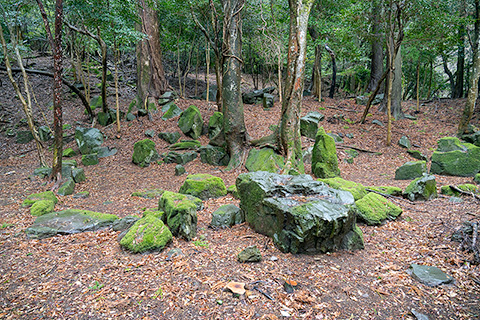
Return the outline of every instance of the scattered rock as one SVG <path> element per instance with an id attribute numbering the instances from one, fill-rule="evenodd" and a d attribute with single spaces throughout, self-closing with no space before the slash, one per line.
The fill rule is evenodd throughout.
<path id="1" fill-rule="evenodd" d="M 175 175 L 178 176 L 182 175 L 182 174 L 186 173 L 186 170 L 184 166 L 180 164 L 177 164 L 175 167 Z"/>
<path id="2" fill-rule="evenodd" d="M 182 132 L 193 139 L 197 139 L 201 135 L 203 128 L 203 120 L 201 114 L 199 110 L 196 106 L 192 105 L 184 111 L 182 113 L 178 121 L 178 125 Z"/>
<path id="3" fill-rule="evenodd" d="M 171 145 L 169 148 L 171 150 L 197 150 L 200 146 L 201 148 L 201 143 L 197 140 L 182 140 L 182 141 Z"/>
<path id="4" fill-rule="evenodd" d="M 340 170 L 339 170 L 335 144 L 333 138 L 326 134 L 323 127 L 320 127 L 317 132 L 313 149 L 312 158 L 312 172 L 316 177 L 321 178 L 332 178 L 340 175 Z"/>
<path id="5" fill-rule="evenodd" d="M 87 191 L 81 191 L 83 192 L 79 192 L 74 195 L 73 194 L 73 198 L 78 199 L 85 199 L 89 197 L 90 195 L 91 194 Z"/>
<path id="6" fill-rule="evenodd" d="M 175 257 L 183 257 L 185 256 L 182 251 L 182 250 L 178 248 L 173 248 L 175 249 L 171 249 L 167 254 L 166 260 L 169 261 L 170 261 Z"/>
<path id="7" fill-rule="evenodd" d="M 318 128 L 318 126 L 319 122 L 323 120 L 325 116 L 318 112 L 314 111 L 310 112 L 305 116 L 300 119 L 300 129 L 301 135 L 312 139 L 315 139 Z"/>
<path id="8" fill-rule="evenodd" d="M 372 121 L 372 124 L 374 124 L 378 125 L 382 127 L 385 127 L 385 124 L 381 121 L 376 119 Z"/>
<path id="9" fill-rule="evenodd" d="M 407 149 L 411 149 L 412 146 L 410 141 L 407 136 L 402 136 L 398 142 L 398 144 L 402 147 L 406 148 Z"/>
<path id="10" fill-rule="evenodd" d="M 123 231 L 130 228 L 132 225 L 140 219 L 139 217 L 131 216 L 126 216 L 126 217 L 119 219 L 115 220 L 112 225 L 112 230 L 115 231 Z"/>
<path id="11" fill-rule="evenodd" d="M 175 117 L 180 115 L 182 112 L 182 110 L 172 101 L 163 106 L 162 109 L 163 114 L 161 118 L 163 119 L 161 120 L 167 120 Z"/>
<path id="12" fill-rule="evenodd" d="M 332 137 L 335 143 L 344 143 L 344 141 L 342 137 L 339 135 L 341 134 L 327 133 L 328 136 Z"/>
<path id="13" fill-rule="evenodd" d="M 151 139 L 146 139 L 136 142 L 134 145 L 134 150 L 132 158 L 132 162 L 142 167 L 147 167 L 153 162 L 159 159 L 159 155 L 155 148 L 155 144 Z"/>
<path id="14" fill-rule="evenodd" d="M 94 153 L 97 153 L 98 158 L 103 158 L 114 155 L 117 153 L 117 149 L 116 148 L 104 147 L 98 147 L 94 149 Z"/>
<path id="15" fill-rule="evenodd" d="M 18 131 L 16 134 L 16 143 L 19 144 L 24 144 L 28 143 L 34 139 L 32 133 L 29 131 Z"/>
<path id="16" fill-rule="evenodd" d="M 428 266 L 422 265 L 412 264 L 407 272 L 418 281 L 426 285 L 433 287 L 443 284 L 447 284 L 453 282 L 454 280 L 452 277 L 446 274 L 438 268 L 433 266 Z"/>
<path id="17" fill-rule="evenodd" d="M 145 134 L 146 138 L 147 137 L 153 138 L 155 135 L 155 131 L 153 129 L 150 129 L 146 130 L 144 134 Z"/>
<path id="18" fill-rule="evenodd" d="M 158 134 L 158 137 L 170 144 L 173 144 L 177 142 L 181 136 L 179 132 L 162 132 Z"/>
<path id="19" fill-rule="evenodd" d="M 426 201 L 431 200 L 437 197 L 437 193 L 435 176 L 431 175 L 424 175 L 423 177 L 417 178 L 409 184 L 403 193 L 404 197 L 412 201 Z"/>
<path id="20" fill-rule="evenodd" d="M 83 154 L 81 160 L 83 165 L 86 166 L 95 165 L 99 163 L 99 159 L 97 153 L 93 153 L 91 154 Z"/>
<path id="21" fill-rule="evenodd" d="M 240 252 L 237 257 L 239 262 L 243 263 L 248 262 L 260 262 L 262 258 L 261 254 L 257 246 L 249 246 Z"/>
<path id="22" fill-rule="evenodd" d="M 268 87 L 261 90 L 256 90 L 246 93 L 242 93 L 242 99 L 244 104 L 254 104 L 261 103 L 265 94 L 271 94 L 275 89 L 275 87 Z"/>
<path id="23" fill-rule="evenodd" d="M 232 226 L 238 224 L 245 222 L 245 218 L 242 210 L 236 206 L 232 204 L 227 204 L 222 206 L 212 213 L 212 218 L 210 226 L 220 228 L 227 228 Z"/>
<path id="24" fill-rule="evenodd" d="M 426 161 L 411 161 L 413 162 L 408 162 L 396 169 L 395 174 L 395 180 L 411 180 L 422 176 L 427 173 Z"/>
<path id="25" fill-rule="evenodd" d="M 368 225 L 379 225 L 387 219 L 394 220 L 402 213 L 402 209 L 391 202 L 384 197 L 376 193 L 370 192 L 365 196 L 361 199 L 355 202 L 358 209 L 358 217 Z"/>
<path id="26" fill-rule="evenodd" d="M 416 318 L 418 320 L 429 320 L 428 316 L 424 314 L 418 312 L 413 309 L 412 308 L 411 312 Z"/>
<path id="27" fill-rule="evenodd" d="M 58 188 L 57 193 L 58 195 L 67 196 L 65 195 L 70 195 L 74 193 L 75 185 L 75 180 L 74 182 L 73 178 L 70 177 Z"/>
<path id="28" fill-rule="evenodd" d="M 246 169 L 251 172 L 258 171 L 265 171 L 269 172 L 276 173 L 280 172 L 284 167 L 284 159 L 281 155 L 277 154 L 274 150 L 270 148 L 266 148 L 258 149 L 252 148 L 249 152 L 245 165 Z"/>
<path id="29" fill-rule="evenodd" d="M 95 148 L 100 147 L 103 142 L 103 135 L 98 129 L 94 128 L 87 128 L 77 127 L 75 131 L 75 139 L 81 153 L 84 154 L 91 154 Z"/>
<path id="30" fill-rule="evenodd" d="M 208 146 L 203 146 L 199 148 L 201 162 L 209 164 L 215 166 L 227 166 L 230 160 L 230 158 L 228 154 L 223 147 L 217 147 L 210 145 L 206 145 Z"/>
<path id="31" fill-rule="evenodd" d="M 274 97 L 272 94 L 264 93 L 262 99 L 263 108 L 266 109 L 268 109 L 273 108 L 274 104 Z"/>
<path id="32" fill-rule="evenodd" d="M 480 187 L 477 186 L 472 184 L 462 184 L 460 185 L 456 185 L 455 187 L 461 190 L 469 193 L 480 194 Z M 451 187 L 447 185 L 448 186 L 442 186 L 441 189 L 441 194 L 447 195 L 450 196 L 454 196 L 458 197 L 462 194 L 458 191 L 451 188 Z"/>
<path id="33" fill-rule="evenodd" d="M 111 214 L 106 214 L 84 210 L 69 209 L 64 211 L 48 213 L 38 217 L 35 221 L 32 226 L 26 229 L 25 232 L 30 239 L 41 239 L 51 237 L 58 234 L 62 235 L 79 233 L 89 231 L 93 231 L 111 226 L 118 217 Z"/>
<path id="34" fill-rule="evenodd" d="M 196 212 L 197 210 L 197 204 L 190 198 L 183 194 L 165 191 L 159 201 L 158 209 L 165 212 L 162 219 L 168 226 L 174 236 L 179 236 L 189 241 L 196 236 L 197 216 Z"/>
<path id="35" fill-rule="evenodd" d="M 139 253 L 162 250 L 172 239 L 172 234 L 166 225 L 165 226 L 163 221 L 151 215 L 148 215 L 140 219 L 134 223 L 120 241 L 121 246 L 134 253 Z"/>
<path id="36" fill-rule="evenodd" d="M 180 188 L 179 193 L 191 195 L 199 198 L 203 200 L 225 196 L 227 192 L 225 185 L 222 179 L 218 177 L 212 175 L 206 174 L 193 174 L 195 175 L 190 175 L 185 179 L 184 183 Z"/>
<path id="37" fill-rule="evenodd" d="M 407 153 L 414 158 L 422 161 L 426 161 L 428 160 L 426 156 L 420 152 L 416 150 L 407 150 Z"/>
<path id="38" fill-rule="evenodd" d="M 40 140 L 45 142 L 53 138 L 53 136 L 49 127 L 44 125 L 45 126 L 40 126 L 38 129 L 38 135 L 40 139 Z"/>
<path id="39" fill-rule="evenodd" d="M 210 140 L 213 140 L 213 144 L 211 142 L 210 144 L 214 145 L 218 146 L 222 146 L 223 143 L 225 143 L 225 139 L 223 127 L 223 122 L 224 120 L 223 113 L 219 112 L 214 112 L 214 114 L 210 117 L 208 127 L 208 136 Z"/>
<path id="40" fill-rule="evenodd" d="M 184 165 L 185 164 L 197 158 L 197 152 L 189 152 L 181 153 L 174 151 L 170 151 L 165 155 L 164 160 L 163 158 L 164 163 L 175 163 Z"/>
<path id="41" fill-rule="evenodd" d="M 379 192 L 385 194 L 395 196 L 401 196 L 403 195 L 403 191 L 401 188 L 392 186 L 381 186 L 377 187 L 373 186 L 370 186 L 366 188 L 371 190 Z"/>

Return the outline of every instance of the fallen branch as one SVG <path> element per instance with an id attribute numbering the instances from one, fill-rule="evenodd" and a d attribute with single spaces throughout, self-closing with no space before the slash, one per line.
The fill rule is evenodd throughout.
<path id="1" fill-rule="evenodd" d="M 476 193 L 470 192 L 469 192 L 462 190 L 459 188 L 453 185 L 449 185 L 449 188 L 453 190 L 462 194 L 468 195 L 473 197 L 474 198 L 478 200 L 480 200 L 480 196 L 475 194 Z"/>
<path id="2" fill-rule="evenodd" d="M 359 113 L 359 111 L 352 109 L 346 109 L 330 106 L 326 106 L 326 108 L 338 110 L 343 111 L 357 113 Z"/>
<path id="3" fill-rule="evenodd" d="M 337 144 L 336 146 L 337 148 L 348 149 L 352 149 L 363 152 L 370 153 L 378 155 L 380 155 L 383 153 L 379 152 L 373 151 L 357 147 L 347 145 Z"/>
<path id="4" fill-rule="evenodd" d="M 415 203 L 408 199 L 406 199 L 402 197 L 395 196 L 388 194 L 383 193 L 372 189 L 366 188 L 365 190 L 369 192 L 372 192 L 383 196 L 387 198 L 391 198 L 405 201 L 410 203 L 414 205 L 415 205 Z"/>

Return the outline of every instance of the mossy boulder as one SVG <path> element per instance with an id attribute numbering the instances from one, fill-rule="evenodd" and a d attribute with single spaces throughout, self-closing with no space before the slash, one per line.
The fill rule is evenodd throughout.
<path id="1" fill-rule="evenodd" d="M 327 178 L 332 178 L 340 175 L 340 171 L 338 165 L 338 161 L 336 151 L 335 142 L 333 138 L 326 134 L 324 128 L 320 127 L 317 132 L 315 139 L 315 143 L 313 148 L 312 157 L 312 172 L 316 177 L 324 179 Z"/>
<path id="2" fill-rule="evenodd" d="M 172 234 L 164 222 L 153 215 L 147 215 L 134 223 L 120 241 L 121 246 L 134 253 L 139 253 L 162 250 L 172 239 Z"/>
<path id="3" fill-rule="evenodd" d="M 163 119 L 161 120 L 167 120 L 177 116 L 181 114 L 182 112 L 182 110 L 172 101 L 162 106 L 162 110 L 163 114 L 161 118 Z"/>
<path id="4" fill-rule="evenodd" d="M 260 251 L 257 247 L 258 246 L 249 246 L 241 251 L 237 256 L 237 260 L 242 263 L 249 262 L 259 262 L 263 259 L 262 258 Z"/>
<path id="5" fill-rule="evenodd" d="M 437 193 L 435 176 L 431 175 L 425 175 L 421 177 L 414 180 L 408 185 L 403 194 L 404 197 L 412 201 L 419 201 L 417 200 L 426 201 L 431 200 L 437 197 Z"/>
<path id="6" fill-rule="evenodd" d="M 51 237 L 58 234 L 63 235 L 79 233 L 89 231 L 94 231 L 103 228 L 109 227 L 119 218 L 115 215 L 85 210 L 70 209 L 65 211 L 54 212 L 42 215 L 37 218 L 31 227 L 27 228 L 25 232 L 30 239 L 41 239 Z"/>
<path id="7" fill-rule="evenodd" d="M 412 180 L 423 176 L 423 174 L 427 173 L 426 161 L 410 161 L 412 162 L 408 162 L 396 169 L 395 176 L 395 180 Z"/>
<path id="8" fill-rule="evenodd" d="M 182 164 L 182 165 L 194 160 L 197 156 L 197 152 L 186 152 L 182 153 L 174 151 L 170 151 L 165 155 L 164 160 L 163 158 L 164 163 L 173 163 Z"/>
<path id="9" fill-rule="evenodd" d="M 189 241 L 196 236 L 197 216 L 196 212 L 197 210 L 197 204 L 186 195 L 169 191 L 165 191 L 159 201 L 158 210 L 163 211 L 162 221 L 167 224 L 173 235 L 182 237 L 188 241 Z"/>
<path id="10" fill-rule="evenodd" d="M 179 142 L 171 145 L 168 148 L 171 150 L 196 150 L 201 147 L 201 145 L 200 141 L 196 140 L 183 140 Z"/>
<path id="11" fill-rule="evenodd" d="M 204 200 L 211 198 L 216 198 L 224 196 L 227 194 L 226 186 L 221 178 L 212 175 L 206 174 L 195 174 L 187 176 L 187 177 L 184 183 L 180 188 L 179 193 L 191 195 Z"/>
<path id="12" fill-rule="evenodd" d="M 180 164 L 177 164 L 175 167 L 175 175 L 178 176 L 182 175 L 186 173 L 186 170 L 184 166 Z"/>
<path id="13" fill-rule="evenodd" d="M 178 125 L 182 132 L 193 139 L 197 139 L 201 134 L 203 130 L 203 120 L 201 114 L 199 110 L 196 106 L 192 105 L 184 111 L 182 113 L 178 121 Z"/>
<path id="14" fill-rule="evenodd" d="M 245 222 L 245 218 L 244 214 L 242 210 L 236 206 L 232 204 L 227 204 L 222 206 L 212 213 L 212 218 L 210 226 L 218 228 L 227 228 L 232 226 L 238 224 Z"/>
<path id="15" fill-rule="evenodd" d="M 469 193 L 480 194 L 480 187 L 472 184 L 463 184 L 459 185 L 454 186 L 461 190 Z M 458 197 L 461 193 L 451 188 L 451 187 L 447 185 L 441 187 L 441 194 L 447 195 L 450 196 L 454 196 Z"/>
<path id="16" fill-rule="evenodd" d="M 412 146 L 410 141 L 408 137 L 407 136 L 403 136 L 399 139 L 398 144 L 402 147 L 407 149 L 411 149 Z"/>
<path id="17" fill-rule="evenodd" d="M 70 195 L 74 193 L 75 186 L 75 182 L 72 177 L 70 177 L 62 184 L 61 184 L 57 191 L 57 194 L 60 195 L 65 196 Z"/>
<path id="18" fill-rule="evenodd" d="M 370 186 L 365 189 L 367 189 L 389 195 L 396 196 L 402 196 L 403 192 L 403 191 L 401 188 L 392 186 L 380 186 L 378 187 L 374 186 Z"/>
<path id="19" fill-rule="evenodd" d="M 315 140 L 318 127 L 319 122 L 323 120 L 325 116 L 318 112 L 314 111 L 310 112 L 305 116 L 300 119 L 300 131 L 301 135 Z"/>
<path id="20" fill-rule="evenodd" d="M 42 200 L 51 200 L 55 205 L 58 201 L 57 197 L 55 195 L 52 191 L 46 191 L 44 192 L 36 193 L 29 195 L 24 201 L 23 200 L 22 207 L 28 207 L 32 206 L 35 202 Z"/>
<path id="21" fill-rule="evenodd" d="M 170 144 L 173 144 L 177 142 L 181 136 L 179 132 L 162 132 L 158 134 L 158 137 Z"/>
<path id="22" fill-rule="evenodd" d="M 370 192 L 365 196 L 361 199 L 355 202 L 357 206 L 358 210 L 358 218 L 363 221 L 369 225 L 379 225 L 387 219 L 394 220 L 402 213 L 402 209 L 391 202 L 384 197 L 376 193 Z"/>
<path id="23" fill-rule="evenodd" d="M 225 150 L 224 148 L 210 145 L 206 145 L 208 146 L 203 146 L 199 148 L 201 162 L 209 164 L 215 166 L 227 166 L 229 162 L 230 158 L 228 154 Z"/>
<path id="24" fill-rule="evenodd" d="M 86 179 L 85 173 L 83 168 L 72 168 L 71 172 L 71 176 L 73 179 L 75 183 L 79 183 L 85 181 Z"/>
<path id="25" fill-rule="evenodd" d="M 92 153 L 90 154 L 83 154 L 81 160 L 83 165 L 86 166 L 95 165 L 99 163 L 98 153 Z"/>
<path id="26" fill-rule="evenodd" d="M 89 128 L 77 127 L 75 131 L 75 139 L 81 153 L 82 154 L 90 154 L 94 152 L 96 147 L 100 147 L 104 140 L 103 135 L 98 129 L 94 128 Z"/>
<path id="27" fill-rule="evenodd" d="M 62 156 L 65 157 L 72 157 L 76 155 L 76 153 L 72 148 L 68 148 L 64 150 L 63 151 Z"/>
<path id="28" fill-rule="evenodd" d="M 270 148 L 266 148 L 258 149 L 252 148 L 249 152 L 245 165 L 246 169 L 251 172 L 260 171 L 265 171 L 269 172 L 276 173 L 280 172 L 284 167 L 284 159 L 281 155 L 277 154 L 274 150 Z"/>
<path id="29" fill-rule="evenodd" d="M 155 144 L 152 140 L 148 139 L 143 140 L 139 141 L 134 144 L 134 149 L 132 158 L 132 162 L 137 165 L 141 167 L 147 167 L 153 162 L 159 159 L 159 155 L 155 148 Z"/>
<path id="30" fill-rule="evenodd" d="M 208 127 L 208 136 L 210 140 L 217 141 L 221 141 L 225 142 L 225 139 L 223 127 L 223 122 L 224 120 L 223 113 L 219 112 L 214 112 L 214 114 L 210 117 Z M 219 145 L 214 143 L 213 145 Z"/>
<path id="31" fill-rule="evenodd" d="M 40 216 L 49 213 L 53 212 L 54 210 L 55 203 L 51 200 L 41 200 L 37 201 L 32 205 L 30 209 L 30 213 L 34 216 Z"/>
<path id="32" fill-rule="evenodd" d="M 480 148 L 470 143 L 461 143 L 459 139 L 455 137 L 446 137 L 438 140 L 438 149 L 432 154 L 431 162 L 432 160 L 430 174 L 437 174 L 457 176 L 473 176 L 480 172 Z"/>
<path id="33" fill-rule="evenodd" d="M 419 151 L 417 150 L 407 150 L 407 152 L 410 156 L 414 158 L 422 161 L 426 161 L 428 160 L 426 156 Z"/>
<path id="34" fill-rule="evenodd" d="M 351 181 L 345 180 L 339 177 L 334 177 L 336 178 L 322 179 L 318 179 L 318 181 L 324 182 L 332 188 L 340 190 L 342 190 L 350 192 L 353 196 L 355 200 L 358 200 L 364 197 L 367 193 L 367 192 L 365 188 L 362 184 Z"/>

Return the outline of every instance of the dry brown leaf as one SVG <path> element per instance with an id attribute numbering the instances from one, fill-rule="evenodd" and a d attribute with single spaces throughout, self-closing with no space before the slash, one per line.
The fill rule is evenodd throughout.
<path id="1" fill-rule="evenodd" d="M 235 282 L 229 282 L 225 287 L 225 289 L 229 289 L 232 292 L 236 294 L 242 295 L 245 294 L 246 290 L 245 289 L 245 283 Z"/>

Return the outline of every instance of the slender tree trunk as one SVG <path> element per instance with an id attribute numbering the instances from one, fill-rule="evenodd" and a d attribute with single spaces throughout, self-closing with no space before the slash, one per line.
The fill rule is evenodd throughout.
<path id="1" fill-rule="evenodd" d="M 469 123 L 472 117 L 475 108 L 478 95 L 478 91 L 479 83 L 478 85 L 480 74 L 480 57 L 479 50 L 477 50 L 474 57 L 474 62 L 472 74 L 470 77 L 470 84 L 467 99 L 459 125 L 457 131 L 457 135 L 462 136 L 466 131 Z"/>
<path id="2" fill-rule="evenodd" d="M 371 44 L 372 50 L 372 54 L 370 72 L 370 79 L 369 83 L 367 87 L 367 92 L 370 92 L 375 89 L 378 82 L 383 74 L 383 47 L 382 42 L 380 16 L 381 18 L 381 5 L 379 5 L 378 1 L 373 1 L 372 14 L 372 19 L 373 31 L 374 35 Z"/>
<path id="3" fill-rule="evenodd" d="M 400 119 L 404 117 L 402 109 L 402 60 L 401 49 L 399 48 L 397 53 L 394 56 L 394 66 L 392 84 L 392 90 L 391 95 L 392 99 L 391 104 L 391 109 L 392 115 L 396 120 Z"/>
<path id="4" fill-rule="evenodd" d="M 332 79 L 329 94 L 329 98 L 333 98 L 334 96 L 336 84 L 336 71 L 337 71 L 335 54 L 326 44 L 325 47 L 327 51 L 328 51 L 331 57 L 332 63 Z"/>
<path id="5" fill-rule="evenodd" d="M 241 81 L 242 61 L 241 56 L 242 50 L 242 21 L 241 14 L 245 1 L 243 0 L 223 0 L 224 21 L 223 30 L 223 59 L 224 63 L 223 82 L 223 100 L 224 128 L 227 146 L 227 150 L 230 156 L 230 160 L 227 169 L 233 169 L 242 165 L 246 147 L 247 135 L 244 119 L 244 113 L 241 90 Z"/>
<path id="6" fill-rule="evenodd" d="M 139 0 L 138 8 L 141 25 L 138 25 L 140 31 L 147 35 L 147 38 L 137 43 L 137 95 L 140 108 L 150 96 L 152 98 L 157 98 L 168 90 L 168 83 L 166 79 L 162 62 L 162 55 L 160 41 L 159 24 L 157 12 L 151 5 L 151 3 L 145 0 Z"/>
<path id="7" fill-rule="evenodd" d="M 290 171 L 304 173 L 304 167 L 301 147 L 300 124 L 300 120 L 301 106 L 303 95 L 305 68 L 307 28 L 310 11 L 314 1 L 312 0 L 289 0 L 290 25 L 289 32 L 289 40 L 287 60 L 287 73 L 285 83 L 280 126 L 279 128 L 280 138 L 280 146 L 285 156 L 286 163 L 284 172 L 290 173 Z"/>
<path id="8" fill-rule="evenodd" d="M 453 98 L 459 98 L 463 97 L 464 93 L 464 88 L 465 66 L 465 46 L 466 36 L 465 25 L 461 24 L 458 30 L 458 39 L 457 58 L 457 62 L 456 79 Z M 466 0 L 461 0 L 460 7 L 460 16 L 465 18 L 466 4 Z"/>
<path id="9" fill-rule="evenodd" d="M 209 71 L 210 63 L 210 44 L 208 40 L 207 40 L 206 61 L 206 101 L 210 101 L 209 96 L 210 93 L 209 92 L 210 81 L 209 77 L 210 69 Z"/>
<path id="10" fill-rule="evenodd" d="M 420 62 L 421 60 L 420 55 L 417 62 L 416 73 L 416 111 L 420 111 L 420 102 L 419 104 L 420 98 Z"/>

